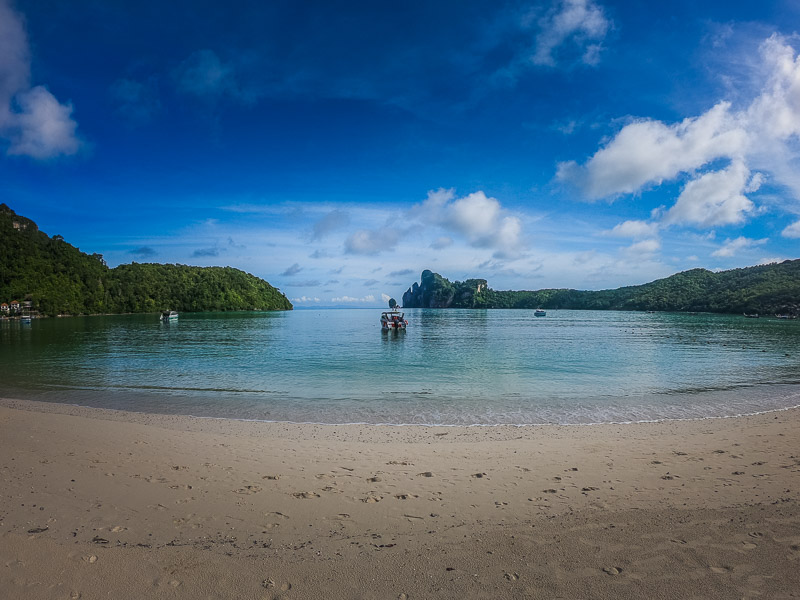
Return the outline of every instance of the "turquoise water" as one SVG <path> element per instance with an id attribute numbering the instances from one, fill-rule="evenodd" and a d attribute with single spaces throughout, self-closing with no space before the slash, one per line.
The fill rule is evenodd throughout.
<path id="1" fill-rule="evenodd" d="M 0 321 L 0 396 L 160 413 L 295 422 L 465 425 L 617 422 L 679 418 L 721 417 L 800 405 L 800 320 L 754 319 L 723 315 L 550 310 L 544 319 L 522 310 L 405 310 L 410 324 L 406 332 L 386 333 L 379 329 L 380 310 L 346 309 L 259 313 L 182 314 L 177 323 L 161 324 L 156 314 L 36 320 L 31 325 Z"/>

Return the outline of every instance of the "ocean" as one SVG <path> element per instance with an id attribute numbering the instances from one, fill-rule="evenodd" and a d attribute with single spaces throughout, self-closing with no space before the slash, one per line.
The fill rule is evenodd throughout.
<path id="1" fill-rule="evenodd" d="M 581 424 L 723 417 L 782 409 L 800 404 L 800 320 L 748 319 L 733 315 L 549 310 L 546 317 L 536 317 L 530 310 L 404 310 L 410 324 L 405 332 L 381 332 L 380 309 L 309 309 L 286 312 L 181 314 L 176 323 L 160 323 L 157 315 L 100 316 L 34 320 L 29 326 L 15 321 L 0 321 L 0 396 L 154 413 L 286 422 L 453 425 Z"/>

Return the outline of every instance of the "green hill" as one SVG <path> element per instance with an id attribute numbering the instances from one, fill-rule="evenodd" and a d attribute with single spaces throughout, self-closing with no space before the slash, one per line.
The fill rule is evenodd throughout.
<path id="1" fill-rule="evenodd" d="M 472 279 L 462 282 L 452 282 L 428 270 L 423 271 L 420 284 L 414 283 L 403 296 L 403 307 L 460 308 L 530 308 L 620 310 L 644 310 L 737 313 L 782 314 L 800 315 L 800 259 L 780 263 L 716 272 L 700 269 L 693 269 L 642 285 L 599 291 L 582 291 L 570 289 L 546 289 L 534 291 L 496 291 L 489 288 L 486 279 Z"/>
<path id="2" fill-rule="evenodd" d="M 22 301 L 29 300 L 40 313 L 46 315 L 151 312 L 167 309 L 183 311 L 256 310 L 292 310 L 292 305 L 281 292 L 262 279 L 230 267 L 199 267 L 165 264 L 125 264 L 109 270 L 101 254 L 86 255 L 57 235 L 49 237 L 31 220 L 17 215 L 6 204 L 0 204 L 0 302 Z"/>

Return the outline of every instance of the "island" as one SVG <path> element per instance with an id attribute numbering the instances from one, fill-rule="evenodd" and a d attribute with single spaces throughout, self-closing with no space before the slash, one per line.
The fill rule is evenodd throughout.
<path id="1" fill-rule="evenodd" d="M 453 282 L 429 270 L 422 271 L 420 283 L 415 283 L 402 295 L 403 308 L 487 308 L 621 310 L 694 312 L 709 312 L 754 315 L 758 314 L 794 317 L 800 315 L 800 259 L 717 272 L 699 268 L 686 271 L 645 284 L 598 291 L 584 291 L 572 289 L 542 289 L 534 291 L 497 291 L 490 288 L 486 279 L 471 279 Z"/>
<path id="2" fill-rule="evenodd" d="M 169 309 L 184 312 L 258 310 L 292 310 L 293 306 L 283 293 L 262 279 L 232 267 L 202 267 L 174 264 L 131 263 L 109 268 L 101 254 L 87 254 L 68 243 L 59 235 L 49 236 L 40 230 L 35 222 L 17 214 L 5 204 L 0 204 L 0 308 L 7 317 L 24 306 L 43 316 L 94 314 L 149 313 Z"/>

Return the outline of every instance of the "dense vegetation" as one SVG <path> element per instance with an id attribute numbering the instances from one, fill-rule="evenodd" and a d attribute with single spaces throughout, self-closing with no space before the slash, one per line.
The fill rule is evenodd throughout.
<path id="1" fill-rule="evenodd" d="M 151 312 L 169 309 L 181 311 L 253 310 L 290 310 L 292 306 L 288 299 L 278 290 L 259 278 L 230 267 L 199 267 L 165 264 L 125 264 L 109 270 L 101 254 L 88 255 L 64 241 L 61 236 L 48 237 L 29 219 L 17 215 L 4 204 L 0 204 L 0 302 L 31 300 L 34 308 L 44 315 Z"/>
<path id="2" fill-rule="evenodd" d="M 535 291 L 496 291 L 489 288 L 485 279 L 474 279 L 452 282 L 428 270 L 423 271 L 420 284 L 415 283 L 403 296 L 403 307 L 474 308 L 524 308 L 638 310 L 776 314 L 800 315 L 800 259 L 780 263 L 737 269 L 715 273 L 704 269 L 694 269 L 643 285 L 598 291 L 581 291 L 570 289 L 546 289 Z"/>

